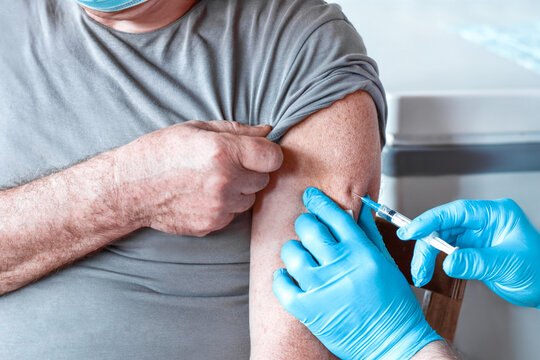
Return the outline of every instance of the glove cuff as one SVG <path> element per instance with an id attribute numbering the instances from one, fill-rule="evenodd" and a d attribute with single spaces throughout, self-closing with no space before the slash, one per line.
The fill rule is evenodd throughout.
<path id="1" fill-rule="evenodd" d="M 424 321 L 423 326 L 418 326 L 405 336 L 382 357 L 382 359 L 410 359 L 419 351 L 428 344 L 434 341 L 445 340 L 440 336 L 430 327 L 428 323 Z"/>

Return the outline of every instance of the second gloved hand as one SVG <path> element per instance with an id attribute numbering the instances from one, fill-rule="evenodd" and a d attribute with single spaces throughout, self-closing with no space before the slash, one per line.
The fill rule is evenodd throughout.
<path id="1" fill-rule="evenodd" d="M 510 199 L 483 201 L 460 200 L 431 209 L 415 219 L 407 226 L 398 230 L 398 236 L 403 239 L 414 239 L 423 237 L 437 230 L 442 238 L 460 248 L 446 258 L 442 267 L 448 275 L 457 278 L 482 280 L 489 288 L 504 299 L 516 305 L 534 307 L 540 307 L 540 235 L 530 222 L 520 207 Z M 422 241 L 417 241 L 411 269 L 416 285 L 423 285 L 430 281 L 438 251 Z"/>
<path id="2" fill-rule="evenodd" d="M 302 215 L 296 220 L 295 229 L 302 242 L 291 240 L 282 247 L 282 259 L 288 270 L 279 269 L 274 275 L 274 293 L 285 309 L 300 320 L 329 350 L 342 359 L 408 359 L 428 343 L 441 338 L 430 328 L 410 287 L 386 250 L 374 222 L 370 209 L 363 205 L 359 220 L 361 227 L 351 217 L 319 190 L 309 187 L 304 194 L 304 203 L 311 213 Z"/>

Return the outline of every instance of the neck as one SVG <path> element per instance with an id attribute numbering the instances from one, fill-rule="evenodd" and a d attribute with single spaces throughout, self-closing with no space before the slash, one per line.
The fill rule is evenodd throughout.
<path id="1" fill-rule="evenodd" d="M 198 0 L 149 0 L 141 4 L 124 10 L 113 12 L 107 12 L 97 11 L 81 5 L 89 16 L 96 21 L 106 26 L 116 30 L 132 33 L 142 33 L 154 31 L 172 23 L 187 13 Z"/>

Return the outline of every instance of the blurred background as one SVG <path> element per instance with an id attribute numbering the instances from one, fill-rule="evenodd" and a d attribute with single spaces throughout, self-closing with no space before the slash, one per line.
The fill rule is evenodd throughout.
<path id="1" fill-rule="evenodd" d="M 526 0 L 338 0 L 334 0 L 361 34 L 370 56 L 377 61 L 389 101 L 389 112 L 387 132 L 388 141 L 383 154 L 382 202 L 412 217 L 434 206 L 460 198 L 478 199 L 513 198 L 526 212 L 536 227 L 540 226 L 540 1 Z M 540 359 L 540 311 L 508 304 L 489 291 L 481 282 L 468 281 L 460 313 L 454 344 L 465 359 Z"/>

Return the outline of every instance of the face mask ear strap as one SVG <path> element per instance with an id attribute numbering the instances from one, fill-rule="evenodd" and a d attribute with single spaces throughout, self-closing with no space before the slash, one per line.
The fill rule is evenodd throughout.
<path id="1" fill-rule="evenodd" d="M 149 0 L 75 0 L 79 3 L 84 6 L 97 11 L 110 12 L 118 11 L 127 9 L 139 5 Z"/>

